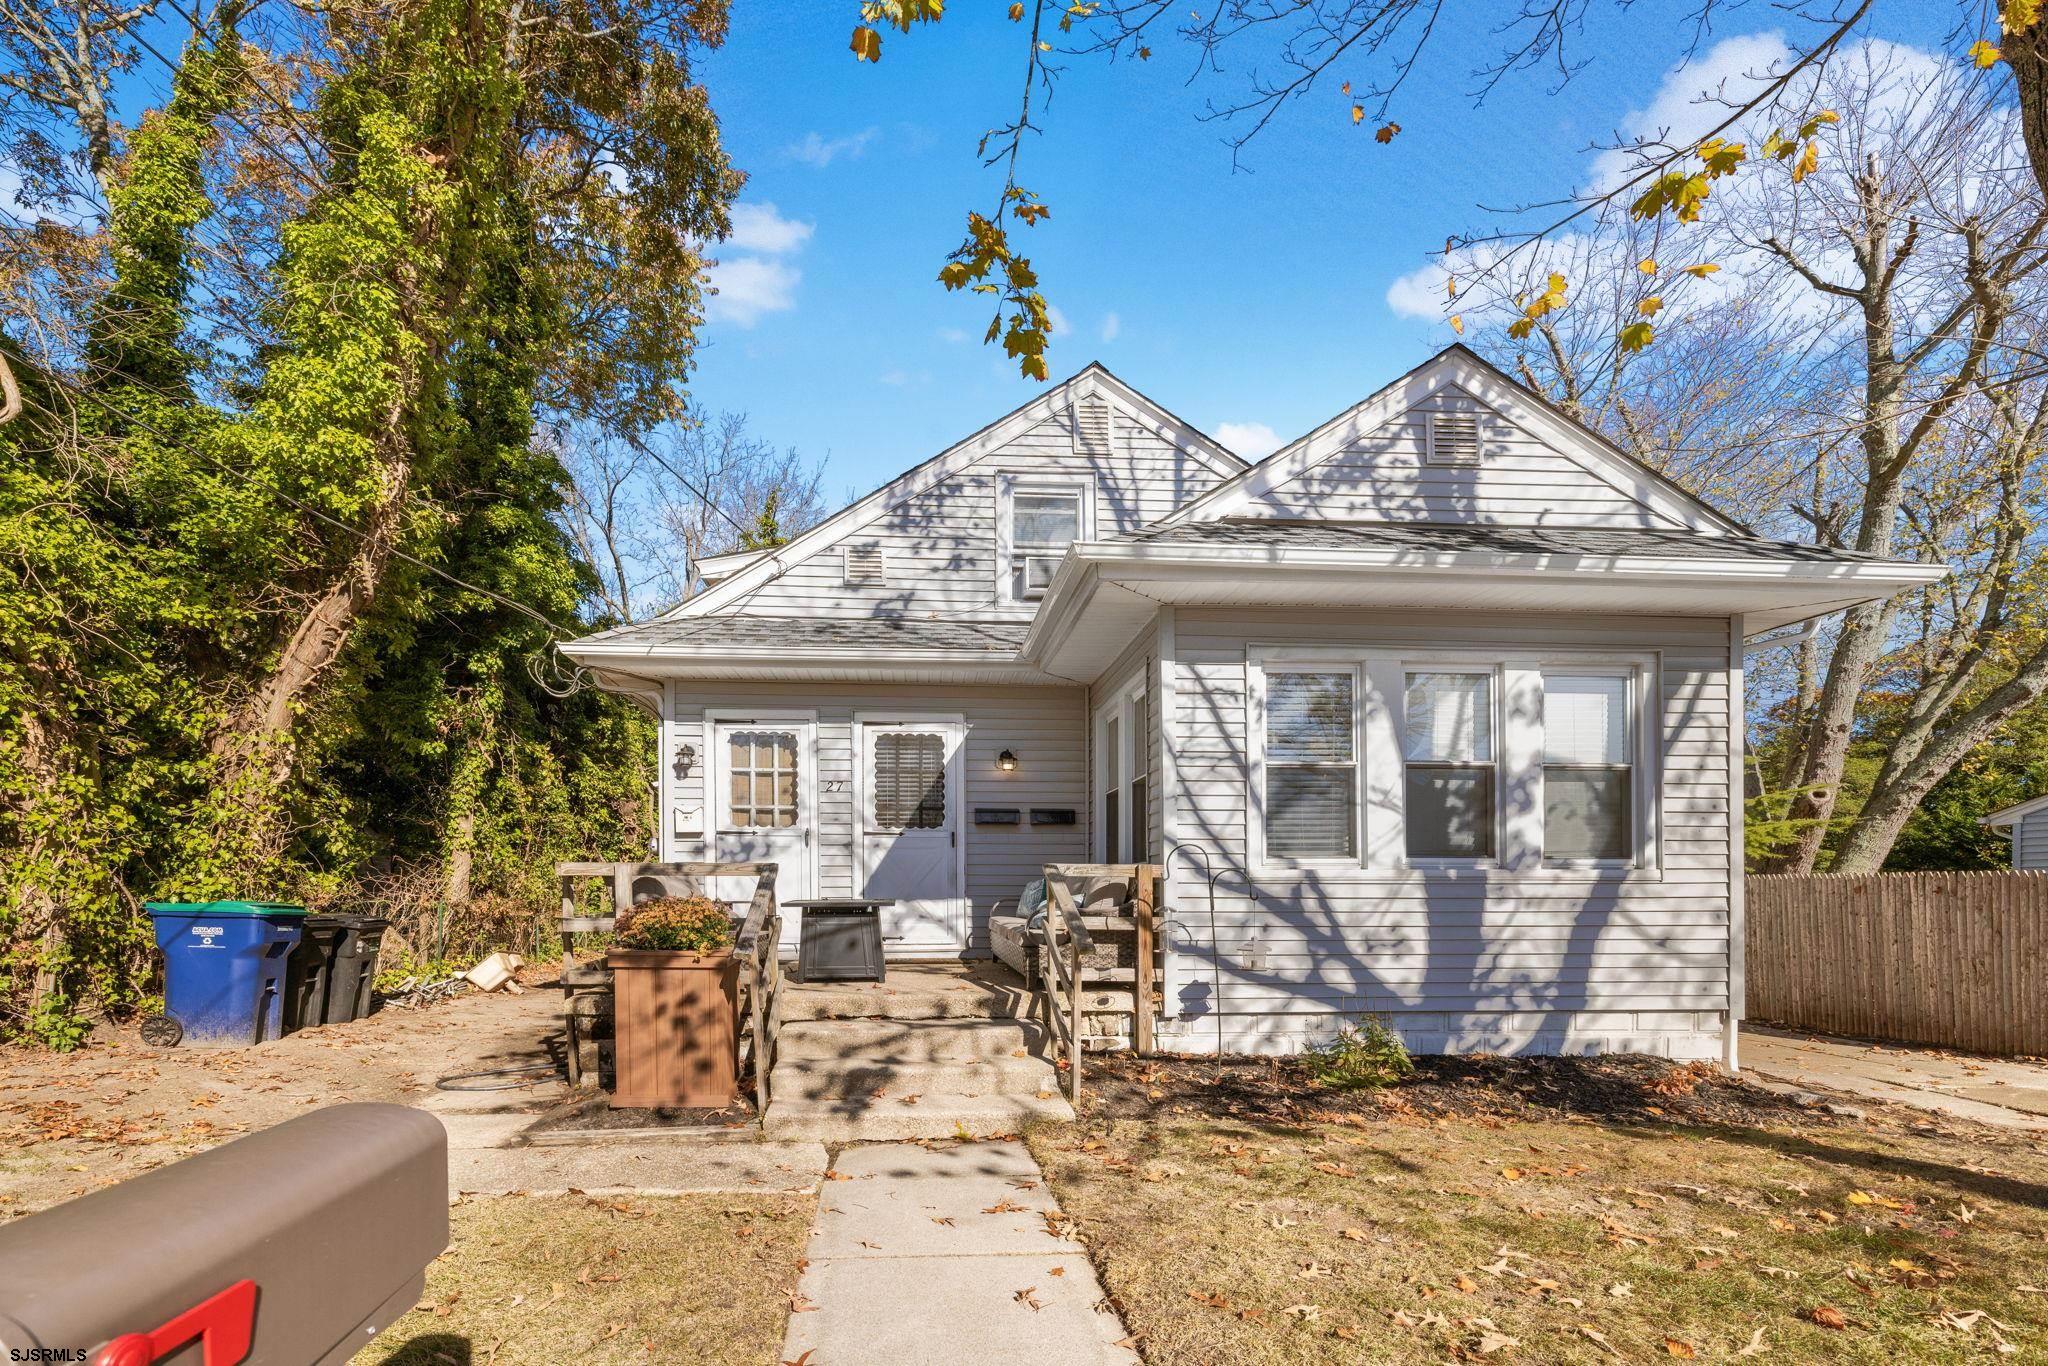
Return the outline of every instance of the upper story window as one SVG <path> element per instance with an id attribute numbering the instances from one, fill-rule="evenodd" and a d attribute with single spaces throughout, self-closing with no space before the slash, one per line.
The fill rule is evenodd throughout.
<path id="1" fill-rule="evenodd" d="M 1007 478 L 1002 485 L 1000 516 L 1008 562 L 1004 569 L 1009 599 L 1016 601 L 1034 601 L 1042 597 L 1068 547 L 1088 535 L 1089 491 L 1085 484 L 1042 483 Z"/>

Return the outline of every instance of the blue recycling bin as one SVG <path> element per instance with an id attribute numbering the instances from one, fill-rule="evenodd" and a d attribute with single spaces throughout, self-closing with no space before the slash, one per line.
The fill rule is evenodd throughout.
<path id="1" fill-rule="evenodd" d="M 283 1036 L 283 985 L 287 960 L 299 939 L 306 913 L 302 907 L 263 902 L 216 901 L 212 902 L 146 902 L 165 961 L 165 1014 L 143 1022 L 143 1039 L 163 1047 L 181 1043 L 202 1047 L 244 1046 Z"/>

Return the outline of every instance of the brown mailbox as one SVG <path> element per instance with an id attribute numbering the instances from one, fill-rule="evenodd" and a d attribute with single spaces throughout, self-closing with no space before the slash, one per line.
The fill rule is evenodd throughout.
<path id="1" fill-rule="evenodd" d="M 447 1248 L 449 1237 L 446 1132 L 434 1116 L 403 1105 L 356 1103 L 329 1107 L 0 1227 L 0 1354 L 18 1360 L 82 1360 L 101 1366 L 156 1362 L 202 1366 L 212 1339 L 211 1366 L 248 1362 L 285 1366 L 326 1366 L 347 1362 L 419 1299 L 427 1264 Z"/>

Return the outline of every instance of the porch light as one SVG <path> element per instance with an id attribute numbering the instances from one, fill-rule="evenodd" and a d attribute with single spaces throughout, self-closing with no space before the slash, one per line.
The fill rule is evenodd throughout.
<path id="1" fill-rule="evenodd" d="M 688 779 L 698 756 L 695 747 L 686 742 L 678 744 L 674 752 L 673 770 L 675 777 L 679 780 Z"/>
<path id="2" fill-rule="evenodd" d="M 999 771 L 1007 773 L 1016 771 L 1019 766 L 1019 759 L 1012 750 L 1006 748 L 999 753 L 996 760 L 996 767 Z"/>

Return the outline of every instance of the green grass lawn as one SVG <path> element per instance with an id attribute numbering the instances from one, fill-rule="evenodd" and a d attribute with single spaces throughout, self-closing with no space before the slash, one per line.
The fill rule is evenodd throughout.
<path id="1" fill-rule="evenodd" d="M 1729 1119 L 1733 1083 L 1718 1082 L 1712 1121 L 1687 1121 L 1678 1102 L 1609 1117 L 1474 1103 L 1467 1114 L 1427 1113 L 1402 1095 L 1279 1116 L 1205 1104 L 1185 1085 L 1144 1105 L 1111 1096 L 1074 1124 L 1041 1128 L 1029 1141 L 1151 1363 L 1489 1360 L 1576 1363 L 1661 1359 L 1889 1362 L 2048 1358 L 2048 1156 L 2039 1140 L 1886 1116 L 1857 1121 L 1772 1112 L 1754 1123 Z M 1508 1070 L 1498 1091 L 1532 1090 Z"/>
<path id="2" fill-rule="evenodd" d="M 357 1366 L 513 1366 L 533 1364 L 683 1361 L 755 1365 L 776 1363 L 814 1202 L 810 1197 L 514 1197 L 469 1199 L 453 1210 L 452 1247 L 431 1267 L 423 1302 L 356 1357 Z"/>

